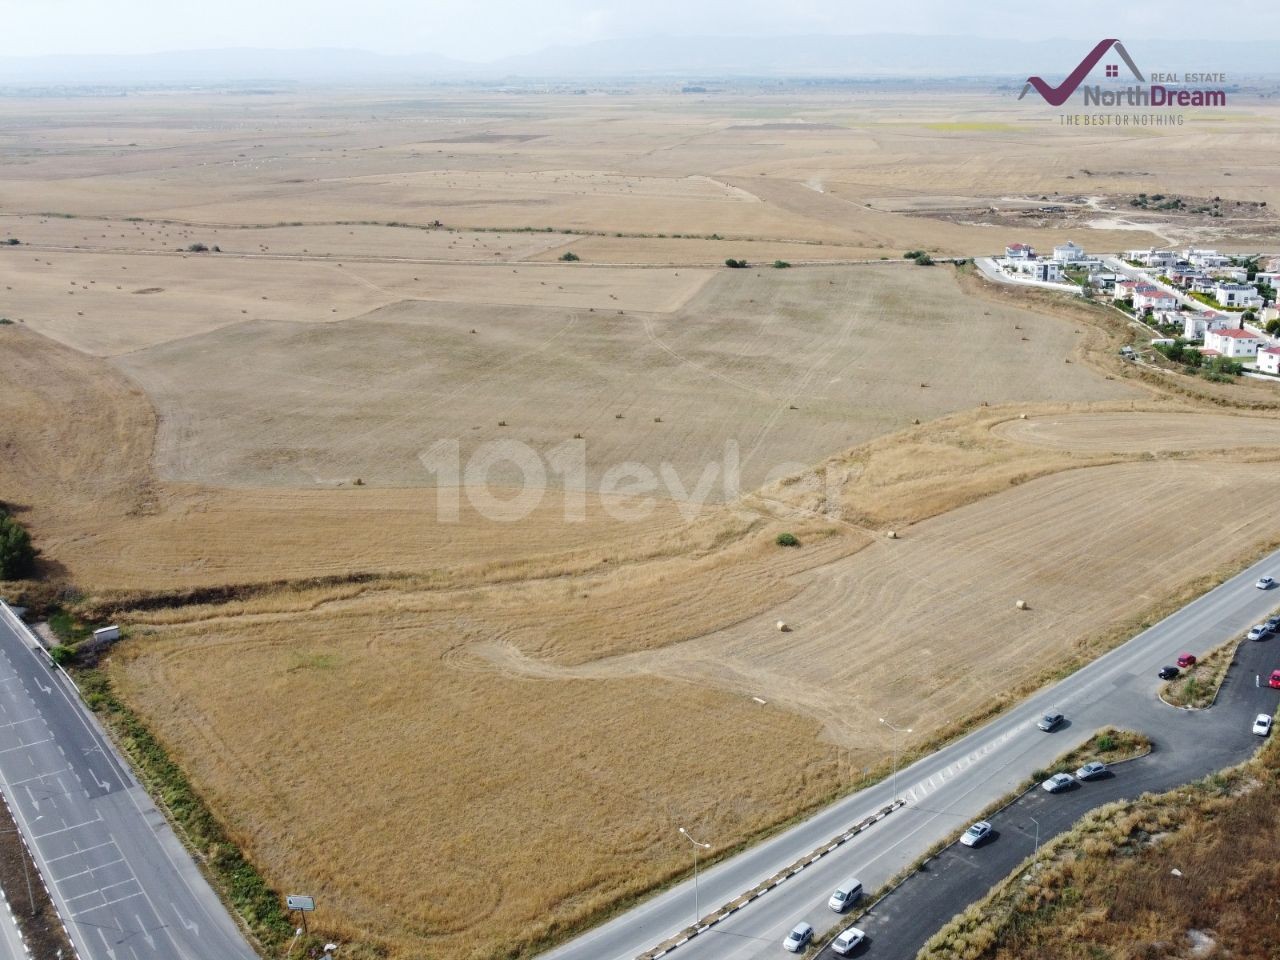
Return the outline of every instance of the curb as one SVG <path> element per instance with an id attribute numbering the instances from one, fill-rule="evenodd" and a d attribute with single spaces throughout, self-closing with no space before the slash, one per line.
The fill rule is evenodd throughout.
<path id="1" fill-rule="evenodd" d="M 894 811 L 905 805 L 905 801 L 899 799 L 859 822 L 832 840 L 816 848 L 758 885 L 709 914 L 698 923 L 661 943 L 656 948 L 639 954 L 635 960 L 658 960 L 716 925 L 834 851 Z"/>
<path id="2" fill-rule="evenodd" d="M 30 950 L 26 943 L 25 937 L 22 932 L 17 922 L 16 916 L 6 894 L 0 889 L 0 903 L 8 913 L 10 920 L 18 934 L 19 939 L 22 943 L 23 953 L 24 957 L 31 957 Z"/>

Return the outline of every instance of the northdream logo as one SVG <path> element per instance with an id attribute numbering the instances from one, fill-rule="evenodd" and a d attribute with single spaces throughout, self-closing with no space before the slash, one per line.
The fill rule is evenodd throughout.
<path id="1" fill-rule="evenodd" d="M 1038 76 L 1029 77 L 1018 99 L 1022 99 L 1032 87 L 1052 106 L 1060 106 L 1065 103 L 1107 52 L 1113 48 L 1128 67 L 1139 82 L 1146 82 L 1144 77 L 1118 39 L 1107 39 L 1099 42 L 1061 84 L 1054 87 Z M 1118 77 L 1118 65 L 1106 65 L 1106 75 L 1109 79 Z"/>
<path id="2" fill-rule="evenodd" d="M 1152 80 L 1179 83 L 1173 89 L 1159 82 L 1149 83 L 1118 39 L 1107 39 L 1099 42 L 1065 79 L 1055 87 L 1038 76 L 1029 77 L 1018 99 L 1022 100 L 1033 87 L 1049 105 L 1060 108 L 1080 88 L 1084 106 L 1128 107 L 1203 107 L 1226 106 L 1227 97 L 1225 89 L 1190 88 L 1184 85 L 1195 82 L 1223 82 L 1226 76 L 1221 73 L 1157 73 L 1152 75 Z M 1081 85 L 1110 50 L 1114 52 L 1129 69 L 1137 83 L 1120 89 L 1105 89 L 1098 83 Z M 1105 64 L 1105 77 L 1109 80 L 1120 80 L 1119 64 Z"/>

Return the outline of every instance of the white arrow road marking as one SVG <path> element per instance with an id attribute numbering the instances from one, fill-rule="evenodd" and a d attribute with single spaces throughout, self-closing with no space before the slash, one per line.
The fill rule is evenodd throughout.
<path id="1" fill-rule="evenodd" d="M 155 949 L 155 939 L 148 931 L 140 915 L 135 913 L 135 918 L 137 922 L 139 930 L 153 952 Z"/>
<path id="2" fill-rule="evenodd" d="M 37 679 L 36 681 L 37 685 L 42 692 L 46 694 L 50 694 L 53 692 L 53 688 L 50 686 L 46 686 L 41 682 Z"/>
<path id="3" fill-rule="evenodd" d="M 110 944 L 104 932 L 102 927 L 98 927 L 97 931 L 103 944 L 105 950 L 108 956 L 114 960 L 115 956 L 115 951 Z"/>
<path id="4" fill-rule="evenodd" d="M 199 935 L 199 926 L 193 921 L 186 920 L 178 910 L 175 904 L 171 902 L 170 906 L 178 917 L 183 927 L 193 933 L 198 939 Z"/>

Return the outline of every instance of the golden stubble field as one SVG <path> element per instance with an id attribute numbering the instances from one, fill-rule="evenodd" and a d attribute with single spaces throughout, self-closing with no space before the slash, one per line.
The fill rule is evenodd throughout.
<path id="1" fill-rule="evenodd" d="M 348 97 L 149 95 L 109 102 L 0 100 L 0 239 L 0 313 L 19 322 L 0 328 L 0 495 L 34 531 L 51 574 L 121 615 L 133 633 L 107 666 L 120 692 L 149 723 L 272 884 L 314 891 L 326 906 L 322 923 L 357 956 L 480 958 L 549 941 L 687 869 L 680 824 L 727 848 L 851 786 L 890 755 L 874 717 L 892 713 L 927 738 L 1111 639 L 1113 630 L 1205 573 L 1280 537 L 1263 504 L 1277 496 L 1275 396 L 1263 385 L 1182 385 L 1141 374 L 1114 359 L 1121 331 L 1101 313 L 987 287 L 948 265 L 799 263 L 897 258 L 909 247 L 972 256 L 1003 246 L 1008 230 L 904 215 L 935 198 L 1165 189 L 1259 200 L 1275 194 L 1274 107 L 1259 101 L 1211 130 L 1065 133 L 977 93 L 575 97 L 389 91 Z M 587 496 L 582 522 L 565 523 L 566 493 L 554 482 L 520 523 L 495 522 L 463 499 L 458 523 L 442 523 L 419 453 L 434 440 L 520 440 L 542 455 L 581 434 L 593 479 L 615 463 L 669 464 L 688 488 L 733 439 L 743 459 L 743 495 L 712 500 L 691 522 L 658 490 Z M 129 609 L 138 594 L 287 581 L 230 603 Z M 1072 238 L 1098 250 L 1159 242 L 1146 230 L 1089 230 Z M 952 665 L 977 656 L 1005 681 L 993 687 Z M 1036 228 L 1017 235 L 1042 247 L 1067 235 Z M 304 836 L 288 829 L 302 808 L 311 812 Z M 749 258 L 752 270 L 724 270 L 726 256 Z M 801 538 L 798 550 L 774 544 L 782 530 Z"/>

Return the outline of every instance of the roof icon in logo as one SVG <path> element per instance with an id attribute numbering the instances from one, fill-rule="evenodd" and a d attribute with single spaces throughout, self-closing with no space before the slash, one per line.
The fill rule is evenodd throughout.
<path id="1" fill-rule="evenodd" d="M 1032 87 L 1052 106 L 1060 106 L 1068 100 L 1071 95 L 1107 52 L 1113 48 L 1132 72 L 1138 81 L 1145 82 L 1145 78 L 1138 69 L 1134 62 L 1118 39 L 1107 39 L 1099 42 L 1059 86 L 1052 86 L 1038 76 L 1029 77 L 1018 99 L 1022 99 Z M 1108 69 L 1108 76 L 1112 76 L 1112 71 Z"/>

